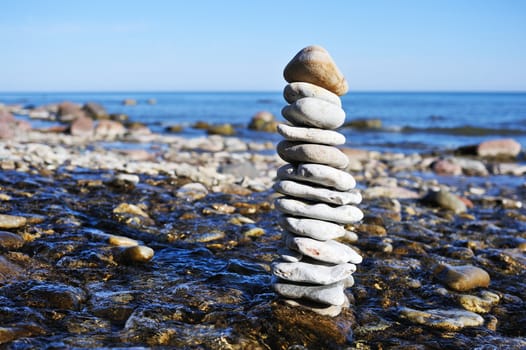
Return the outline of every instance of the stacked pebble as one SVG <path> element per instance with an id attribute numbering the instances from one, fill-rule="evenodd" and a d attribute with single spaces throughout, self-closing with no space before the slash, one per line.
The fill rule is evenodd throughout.
<path id="1" fill-rule="evenodd" d="M 280 225 L 284 231 L 283 240 L 285 246 L 279 260 L 273 264 L 273 273 L 278 279 L 274 286 L 276 292 L 287 299 L 288 304 L 303 306 L 321 314 L 335 316 L 349 303 L 343 289 L 354 285 L 352 274 L 363 258 L 350 247 L 335 240 L 344 236 L 356 238 L 351 232 L 346 231 L 343 225 L 360 221 L 363 217 L 361 210 L 354 205 L 360 204 L 362 197 L 355 188 L 355 179 L 344 170 L 348 164 L 348 157 L 335 146 L 345 144 L 345 136 L 333 130 L 339 127 L 345 122 L 345 113 L 341 106 L 340 96 L 348 91 L 347 82 L 326 50 L 318 46 L 310 46 L 303 49 L 289 62 L 284 71 L 285 80 L 289 83 L 284 90 L 284 98 L 289 104 L 283 108 L 282 114 L 292 125 L 279 124 L 278 131 L 285 139 L 277 145 L 278 156 L 289 163 L 278 169 L 274 190 L 286 196 L 277 199 L 275 203 L 277 209 L 281 212 Z"/>

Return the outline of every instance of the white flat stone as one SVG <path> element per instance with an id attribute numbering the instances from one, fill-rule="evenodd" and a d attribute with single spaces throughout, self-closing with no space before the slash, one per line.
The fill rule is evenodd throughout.
<path id="1" fill-rule="evenodd" d="M 283 117 L 296 126 L 310 126 L 323 129 L 335 129 L 343 125 L 345 118 L 345 111 L 340 107 L 334 104 L 318 98 L 310 97 L 305 97 L 289 105 L 285 106 L 282 110 Z"/>
<path id="2" fill-rule="evenodd" d="M 299 180 L 334 188 L 341 191 L 348 191 L 356 186 L 356 181 L 352 175 L 344 171 L 328 166 L 320 164 L 300 164 L 296 165 L 288 164 L 279 168 L 277 172 L 277 177 L 280 179 L 284 179 Z"/>
<path id="3" fill-rule="evenodd" d="M 334 146 L 288 141 L 285 140 L 278 143 L 277 148 L 277 152 L 282 159 L 290 163 L 311 163 L 322 164 L 341 169 L 346 168 L 349 163 L 349 158 L 344 153 Z"/>
<path id="4" fill-rule="evenodd" d="M 301 141 L 309 143 L 315 143 L 329 145 L 341 145 L 345 144 L 346 140 L 345 136 L 337 131 L 320 129 L 316 128 L 300 127 L 291 126 L 284 124 L 279 124 L 277 127 L 277 132 L 285 138 L 290 141 Z"/>
<path id="5" fill-rule="evenodd" d="M 314 84 L 306 82 L 294 82 L 285 86 L 283 94 L 285 100 L 289 103 L 293 103 L 298 100 L 302 98 L 309 97 L 313 97 L 321 99 L 334 104 L 341 108 L 342 104 L 339 96 L 328 90 Z"/>
<path id="6" fill-rule="evenodd" d="M 353 264 L 358 264 L 362 262 L 362 257 L 352 248 L 344 244 L 332 240 L 324 241 L 320 241 L 305 237 L 294 236 L 289 234 L 286 243 L 288 248 L 299 252 L 304 255 L 320 261 L 335 264 L 340 264 L 349 262 Z"/>
<path id="7" fill-rule="evenodd" d="M 310 204 L 299 200 L 287 198 L 278 198 L 275 202 L 276 208 L 282 212 L 294 216 L 307 217 L 307 218 L 323 220 L 344 224 L 354 223 L 360 221 L 363 217 L 362 211 L 357 207 L 350 205 L 346 205 L 335 207 L 333 207 L 323 203 Z"/>
<path id="8" fill-rule="evenodd" d="M 322 202 L 339 205 L 354 204 L 361 204 L 362 197 L 359 191 L 355 189 L 346 192 L 333 190 L 321 187 L 316 187 L 300 183 L 290 180 L 282 180 L 277 182 L 273 186 L 274 190 L 283 194 L 313 201 Z"/>
<path id="9" fill-rule="evenodd" d="M 289 283 L 278 283 L 274 284 L 274 290 L 283 297 L 295 299 L 305 299 L 320 303 L 331 305 L 341 305 L 345 303 L 344 284 L 343 282 L 338 282 L 333 284 L 320 286 L 318 285 L 314 286 L 310 285 L 301 285 Z"/>
<path id="10" fill-rule="evenodd" d="M 332 284 L 344 280 L 353 274 L 356 270 L 356 265 L 348 263 L 330 266 L 311 264 L 303 262 L 280 262 L 273 265 L 273 274 L 282 279 L 289 281 L 325 285 Z"/>
<path id="11" fill-rule="evenodd" d="M 331 222 L 320 220 L 304 218 L 297 218 L 289 216 L 281 216 L 279 222 L 281 227 L 285 230 L 301 236 L 304 236 L 323 241 L 334 239 L 342 237 L 347 233 L 343 226 Z"/>

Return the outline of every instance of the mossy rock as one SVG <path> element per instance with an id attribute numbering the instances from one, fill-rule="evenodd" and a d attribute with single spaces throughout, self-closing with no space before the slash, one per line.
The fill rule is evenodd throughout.
<path id="1" fill-rule="evenodd" d="M 225 123 L 227 124 L 224 124 L 212 125 L 208 127 L 207 132 L 208 134 L 228 136 L 235 135 L 236 132 L 234 128 L 231 124 Z"/>

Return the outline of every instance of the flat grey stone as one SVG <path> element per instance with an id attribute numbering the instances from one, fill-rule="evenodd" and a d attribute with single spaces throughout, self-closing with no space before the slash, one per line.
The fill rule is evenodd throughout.
<path id="1" fill-rule="evenodd" d="M 481 291 L 479 296 L 466 294 L 458 296 L 458 300 L 460 304 L 465 309 L 477 313 L 488 313 L 492 308 L 495 305 L 500 301 L 499 295 L 489 291 Z"/>
<path id="2" fill-rule="evenodd" d="M 280 179 L 287 179 L 303 181 L 307 182 L 335 188 L 337 190 L 344 191 L 348 191 L 356 186 L 356 181 L 352 175 L 344 171 L 326 165 L 318 164 L 311 164 L 308 163 L 304 164 L 300 164 L 296 165 L 288 164 L 279 168 L 277 172 L 277 177 Z"/>
<path id="3" fill-rule="evenodd" d="M 302 98 L 309 97 L 313 97 L 321 99 L 334 104 L 341 108 L 341 104 L 342 105 L 340 97 L 332 92 L 328 90 L 314 84 L 306 82 L 294 82 L 285 86 L 283 94 L 284 99 L 289 103 L 293 103 Z"/>
<path id="4" fill-rule="evenodd" d="M 439 309 L 417 310 L 406 307 L 402 307 L 398 309 L 400 317 L 410 320 L 412 322 L 447 331 L 457 331 L 467 327 L 474 327 L 482 325 L 484 323 L 484 319 L 478 314 L 468 311 L 457 309 L 451 309 L 445 310 Z"/>
<path id="5" fill-rule="evenodd" d="M 356 270 L 356 265 L 348 263 L 330 266 L 312 264 L 303 262 L 279 262 L 273 265 L 273 274 L 280 278 L 289 281 L 325 285 L 332 284 L 344 280 L 353 274 Z"/>
<path id="6" fill-rule="evenodd" d="M 343 282 L 338 282 L 333 284 L 320 286 L 318 285 L 314 286 L 310 285 L 301 285 L 289 283 L 275 283 L 273 287 L 275 291 L 283 297 L 295 299 L 305 299 L 320 303 L 331 305 L 341 305 L 345 303 L 344 284 Z"/>
<path id="7" fill-rule="evenodd" d="M 274 190 L 283 194 L 312 201 L 329 203 L 338 205 L 355 204 L 360 204 L 362 200 L 362 197 L 359 191 L 355 189 L 353 190 L 343 192 L 320 187 L 316 187 L 300 183 L 290 180 L 282 180 L 277 182 L 273 186 Z"/>
<path id="8" fill-rule="evenodd" d="M 320 220 L 305 218 L 297 218 L 289 216 L 281 216 L 279 222 L 281 227 L 285 230 L 301 236 L 304 236 L 323 241 L 342 237 L 347 233 L 343 226 L 331 222 Z"/>
<path id="9" fill-rule="evenodd" d="M 283 117 L 296 126 L 310 126 L 323 129 L 335 129 L 343 125 L 345 118 L 345 111 L 340 107 L 334 104 L 318 98 L 310 97 L 306 97 L 300 99 L 289 105 L 285 106 L 282 110 Z"/>
<path id="10" fill-rule="evenodd" d="M 278 143 L 277 148 L 277 152 L 282 159 L 290 163 L 311 163 L 322 164 L 341 169 L 346 168 L 349 163 L 349 158 L 337 148 L 333 146 L 305 143 L 285 140 Z"/>
<path id="11" fill-rule="evenodd" d="M 360 221 L 363 217 L 362 211 L 357 207 L 350 205 L 344 205 L 336 207 L 333 207 L 323 203 L 310 204 L 299 200 L 287 198 L 278 198 L 275 202 L 276 208 L 282 212 L 293 216 L 297 216 L 329 221 L 344 224 L 354 223 Z"/>
<path id="12" fill-rule="evenodd" d="M 352 248 L 344 244 L 332 240 L 324 241 L 320 241 L 305 237 L 300 237 L 289 234 L 286 240 L 286 243 L 288 248 L 299 252 L 304 255 L 320 261 L 335 264 L 340 264 L 349 262 L 353 264 L 358 264 L 362 262 L 362 257 Z"/>
<path id="13" fill-rule="evenodd" d="M 320 129 L 316 128 L 300 127 L 291 126 L 284 124 L 278 124 L 277 129 L 278 133 L 288 140 L 291 141 L 301 141 L 309 143 L 313 143 L 329 145 L 341 145 L 345 144 L 346 140 L 345 136 L 337 131 Z"/>

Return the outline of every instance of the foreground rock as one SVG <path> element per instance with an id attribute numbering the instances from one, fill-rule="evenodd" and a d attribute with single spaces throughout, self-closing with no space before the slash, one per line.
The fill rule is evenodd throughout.
<path id="1" fill-rule="evenodd" d="M 449 287 L 457 291 L 468 291 L 475 288 L 482 287 L 488 287 L 490 283 L 490 276 L 486 271 L 478 267 L 469 265 L 459 266 L 452 266 L 443 264 L 434 269 L 435 276 Z"/>

